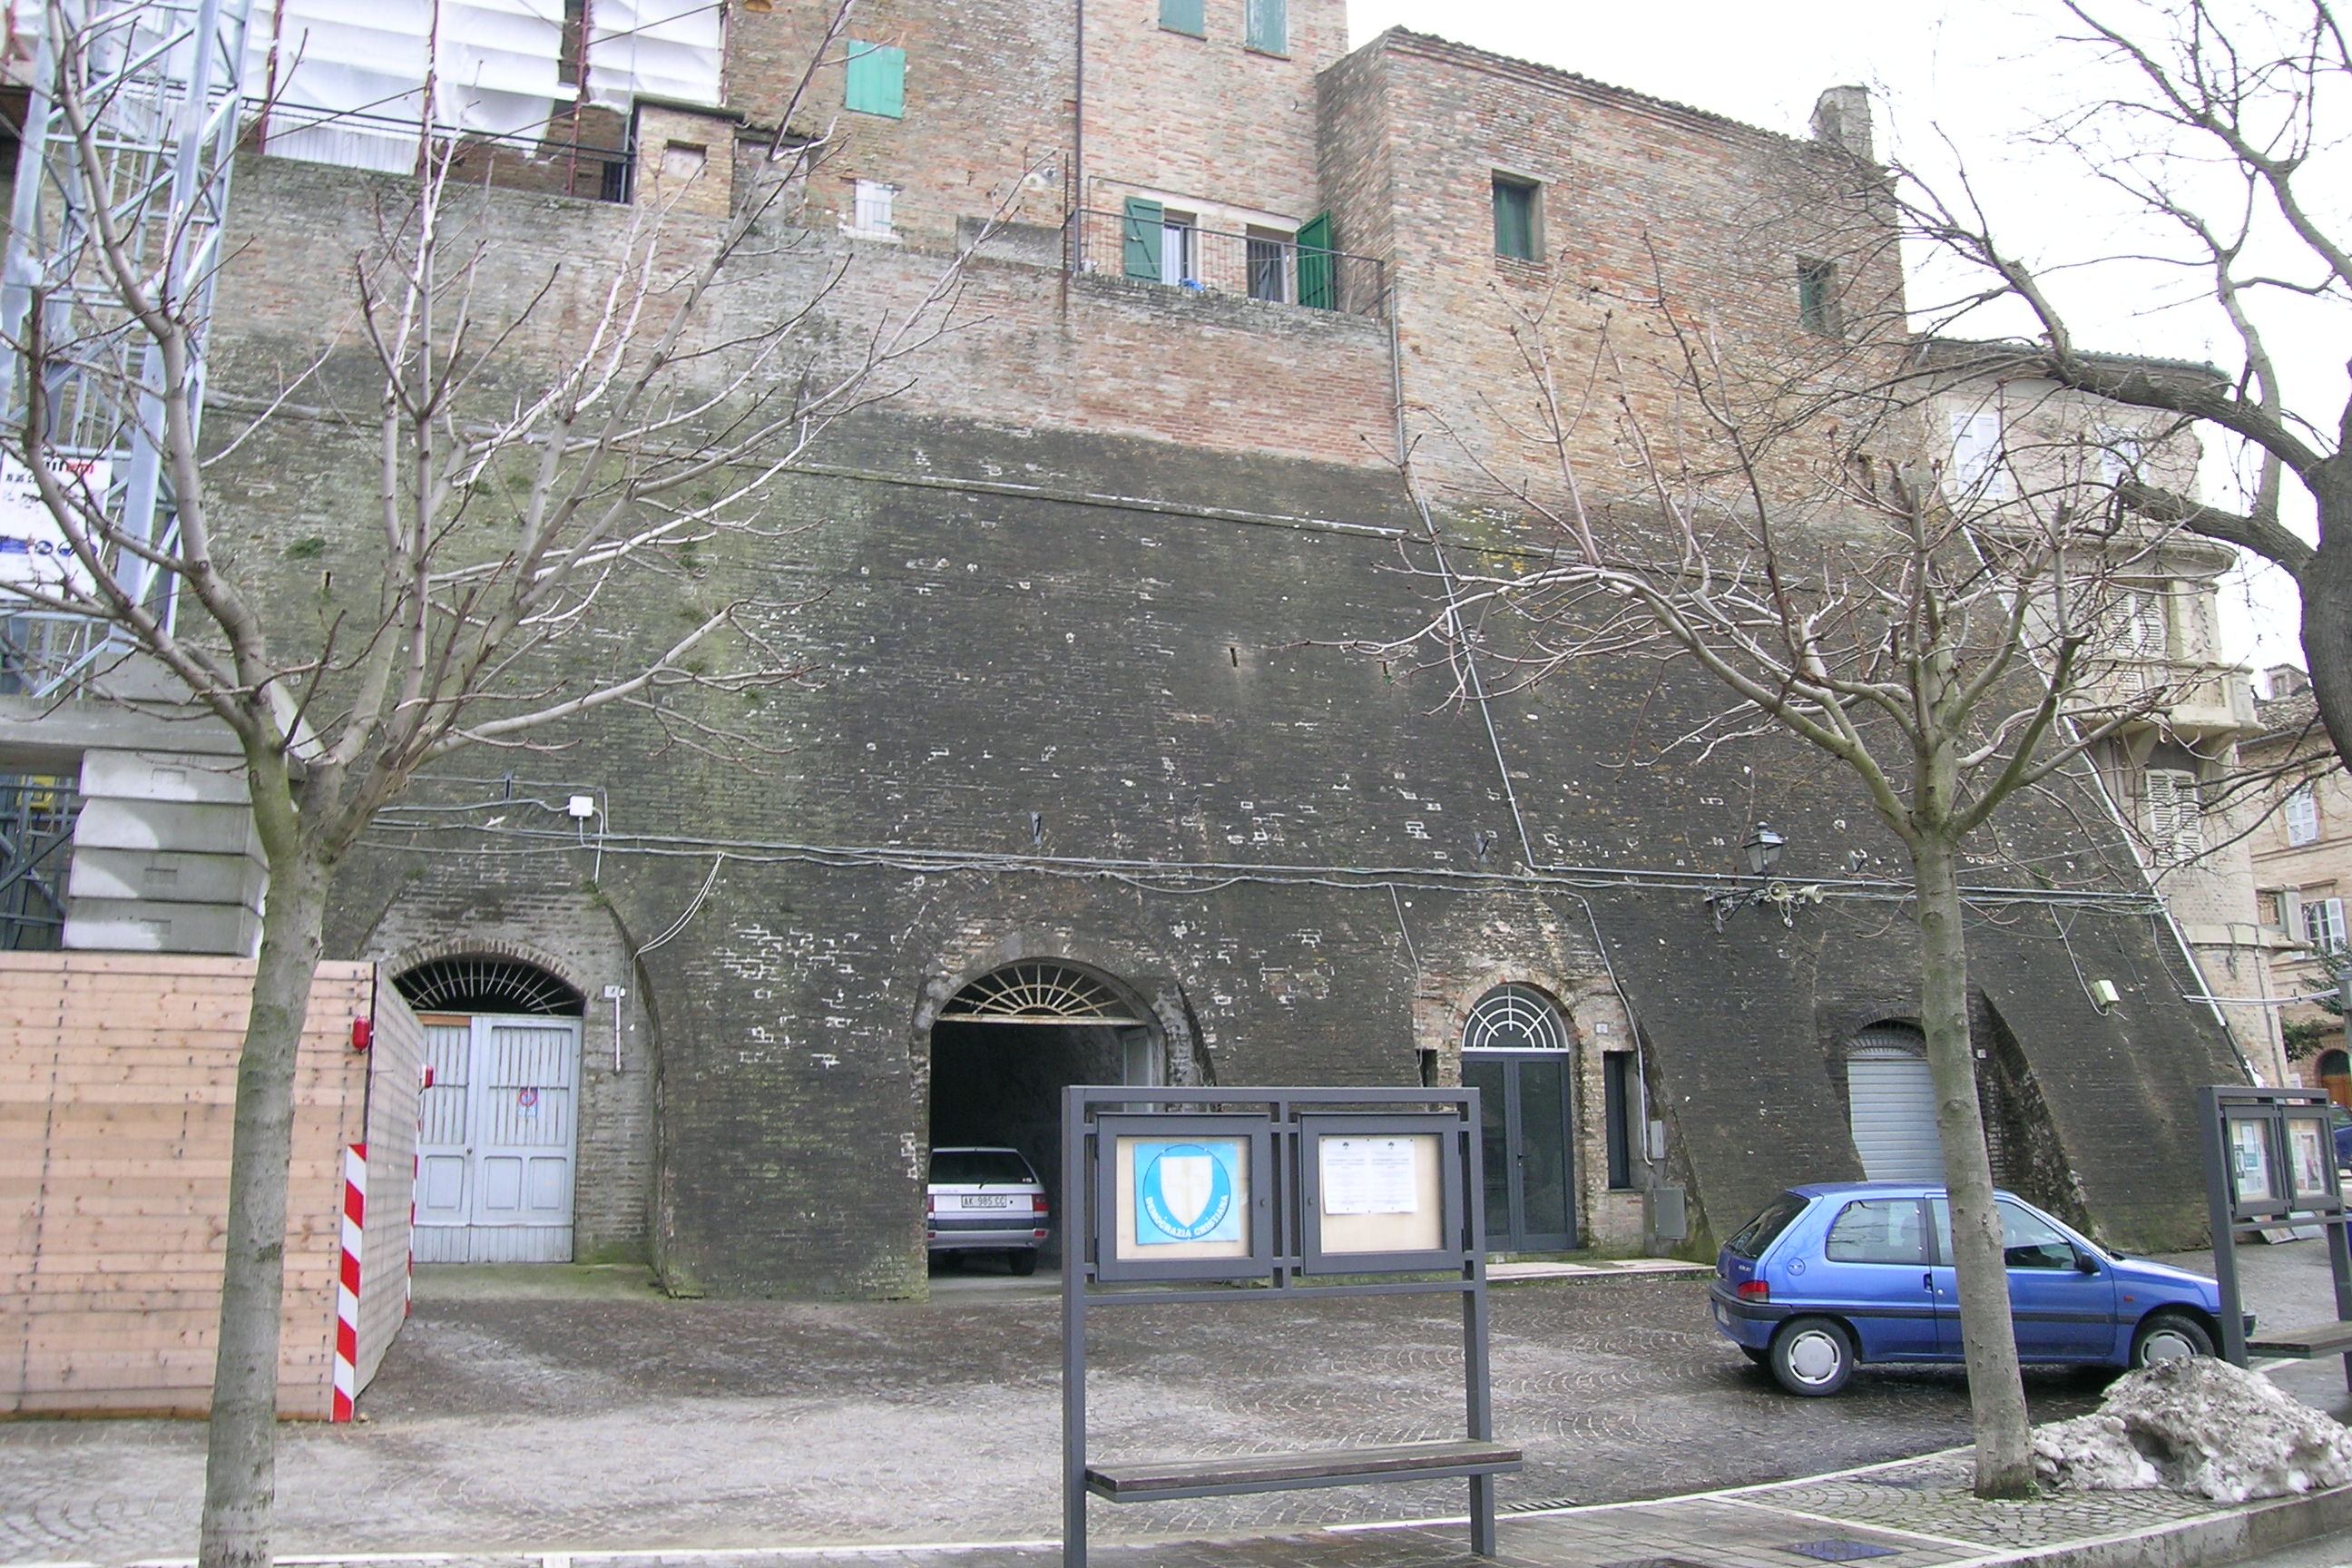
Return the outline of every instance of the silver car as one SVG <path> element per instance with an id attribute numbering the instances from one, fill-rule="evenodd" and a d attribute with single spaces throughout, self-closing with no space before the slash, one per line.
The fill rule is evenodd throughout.
<path id="1" fill-rule="evenodd" d="M 1033 1168 L 1018 1151 L 1003 1147 L 943 1147 L 931 1150 L 927 1225 L 929 1251 L 953 1258 L 966 1251 L 1003 1251 L 1013 1275 L 1029 1276 L 1036 1270 L 1039 1247 L 1048 1238 L 1048 1201 Z"/>

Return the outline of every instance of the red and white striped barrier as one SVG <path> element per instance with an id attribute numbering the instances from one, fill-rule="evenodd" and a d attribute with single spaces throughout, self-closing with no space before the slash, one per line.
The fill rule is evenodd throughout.
<path id="1" fill-rule="evenodd" d="M 346 1423 L 353 1419 L 357 1387 L 356 1372 L 365 1211 L 368 1177 L 366 1144 L 357 1143 L 346 1147 L 337 1304 L 337 1318 L 331 1422 Z"/>

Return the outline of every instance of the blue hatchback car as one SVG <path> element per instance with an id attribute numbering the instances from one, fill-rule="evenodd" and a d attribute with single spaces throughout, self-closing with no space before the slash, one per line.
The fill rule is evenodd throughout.
<path id="1" fill-rule="evenodd" d="M 1963 1360 L 1945 1188 L 1937 1184 L 1843 1183 L 1799 1186 L 1781 1194 L 1721 1247 L 1710 1298 L 1717 1327 L 1791 1393 L 1831 1395 L 1845 1385 L 1857 1363 L 1958 1363 Z M 2211 1354 L 2219 1334 L 2220 1295 L 2215 1281 L 2173 1267 L 2114 1255 L 2011 1194 L 1997 1194 L 2018 1347 L 2023 1363 L 2133 1366 L 2186 1355 Z"/>

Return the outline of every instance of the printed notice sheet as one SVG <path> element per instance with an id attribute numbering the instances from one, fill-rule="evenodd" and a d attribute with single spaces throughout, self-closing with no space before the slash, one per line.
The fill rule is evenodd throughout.
<path id="1" fill-rule="evenodd" d="M 1415 1214 L 1420 1208 L 1415 1148 L 1425 1140 L 1409 1136 L 1325 1137 L 1318 1139 L 1321 1209 L 1326 1215 Z"/>

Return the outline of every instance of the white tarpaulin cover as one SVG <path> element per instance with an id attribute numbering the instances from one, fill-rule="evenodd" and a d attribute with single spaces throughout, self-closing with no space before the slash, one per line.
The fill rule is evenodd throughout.
<path id="1" fill-rule="evenodd" d="M 559 79 L 564 0 L 259 0 L 250 31 L 246 89 L 256 95 L 273 85 L 277 102 L 268 145 L 272 153 L 394 171 L 414 167 L 415 122 L 420 113 L 430 42 L 438 49 L 434 121 L 441 127 L 488 134 L 533 134 L 576 92 Z M 724 33 L 716 0 L 587 0 L 590 100 L 625 112 L 638 96 L 717 106 Z M 278 65 L 272 84 L 266 59 L 275 34 Z"/>
<path id="2" fill-rule="evenodd" d="M 9 585 L 53 589 L 68 586 L 87 592 L 93 587 L 91 577 L 73 552 L 64 532 L 42 499 L 31 471 L 12 457 L 0 455 L 0 593 Z M 62 475 L 72 488 L 87 487 L 86 493 L 94 500 L 103 500 L 111 479 L 111 462 L 103 458 L 81 458 L 67 465 Z"/>

